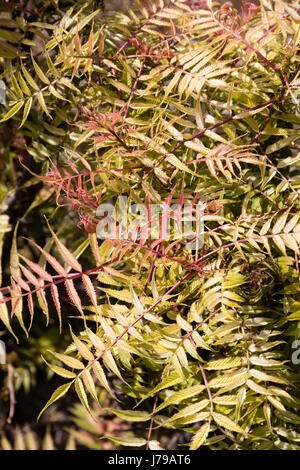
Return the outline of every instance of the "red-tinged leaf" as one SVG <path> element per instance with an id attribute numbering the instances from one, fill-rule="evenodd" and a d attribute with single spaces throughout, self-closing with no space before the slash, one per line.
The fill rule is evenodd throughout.
<path id="1" fill-rule="evenodd" d="M 62 257 L 68 266 L 71 266 L 75 271 L 82 272 L 82 268 L 80 264 L 75 257 L 69 250 L 58 238 L 51 228 L 49 224 L 48 223 L 49 228 L 54 239 L 56 243 L 58 249 Z"/>
<path id="2" fill-rule="evenodd" d="M 80 312 L 83 315 L 82 305 L 79 297 L 74 285 L 73 281 L 70 279 L 66 279 L 65 283 L 66 289 L 70 298 L 76 307 Z"/>
<path id="3" fill-rule="evenodd" d="M 148 258 L 152 255 L 154 254 L 151 251 L 147 250 L 144 255 L 143 258 L 142 258 L 140 263 L 141 265 L 142 266 L 146 264 Z"/>
<path id="4" fill-rule="evenodd" d="M 16 279 L 15 279 L 17 283 L 23 290 L 27 291 L 27 292 L 31 290 L 28 284 L 20 277 L 16 277 Z"/>
<path id="5" fill-rule="evenodd" d="M 63 183 L 62 181 L 57 190 L 56 201 L 57 206 L 59 206 L 59 199 L 61 192 L 63 188 Z"/>
<path id="6" fill-rule="evenodd" d="M 120 259 L 122 259 L 125 255 L 128 250 L 130 250 L 133 245 L 133 243 L 132 242 L 128 242 L 122 249 L 119 254 Z"/>
<path id="7" fill-rule="evenodd" d="M 56 258 L 37 245 L 33 240 L 29 240 L 44 256 L 46 259 L 52 266 L 57 273 L 63 277 L 67 279 L 68 275 L 66 271 L 63 267 L 56 259 Z"/>
<path id="8" fill-rule="evenodd" d="M 42 252 L 46 258 L 46 259 L 58 273 L 59 274 L 64 277 L 67 277 L 67 273 L 65 269 L 62 266 L 56 259 L 56 258 L 51 255 L 43 250 L 42 251 Z"/>
<path id="9" fill-rule="evenodd" d="M 83 282 L 85 286 L 86 291 L 92 302 L 94 307 L 97 308 L 97 299 L 95 289 L 92 282 L 91 281 L 90 277 L 84 274 L 82 277 Z"/>
<path id="10" fill-rule="evenodd" d="M 10 288 L 11 300 L 12 307 L 11 312 L 11 317 L 16 316 L 22 328 L 26 334 L 26 336 L 28 336 L 28 332 L 26 328 L 24 323 L 22 314 L 23 306 L 23 299 L 21 290 L 19 286 L 15 284 L 15 283 L 12 279 L 12 287 Z"/>
<path id="11" fill-rule="evenodd" d="M 36 263 L 32 262 L 22 255 L 19 255 L 22 260 L 26 262 L 26 263 L 31 269 L 33 271 L 37 274 L 44 280 L 49 282 L 53 282 L 53 279 L 51 275 L 47 273 L 47 271 L 41 267 L 41 266 Z"/>
<path id="12" fill-rule="evenodd" d="M 143 247 L 143 245 L 137 245 L 137 246 L 131 256 L 131 258 L 133 258 L 134 260 L 135 257 Z"/>
<path id="13" fill-rule="evenodd" d="M 21 276 L 20 270 L 19 267 L 19 259 L 17 247 L 17 242 L 16 237 L 17 239 L 17 235 L 18 223 L 17 225 L 14 232 L 13 237 L 10 255 L 10 272 L 13 279 L 14 279 Z"/>
<path id="14" fill-rule="evenodd" d="M 68 163 L 74 172 L 75 174 L 79 175 L 79 173 L 76 167 L 72 162 L 70 158 L 68 158 Z"/>
<path id="15" fill-rule="evenodd" d="M 89 237 L 90 245 L 93 255 L 98 265 L 100 265 L 102 264 L 102 260 L 100 254 L 99 246 L 98 244 L 97 237 L 96 233 L 89 233 Z"/>
<path id="16" fill-rule="evenodd" d="M 93 53 L 94 40 L 93 27 L 90 32 L 90 33 L 88 41 L 88 53 L 90 57 Z"/>
<path id="17" fill-rule="evenodd" d="M 30 283 L 37 287 L 40 287 L 41 283 L 27 268 L 20 264 L 20 267 L 24 275 Z"/>
<path id="18" fill-rule="evenodd" d="M 87 168 L 88 171 L 92 171 L 92 169 L 90 165 L 87 160 L 80 155 L 78 153 L 78 156 L 83 165 Z"/>
<path id="19" fill-rule="evenodd" d="M 30 314 L 31 320 L 30 319 L 30 324 L 28 330 L 30 330 L 32 325 L 34 314 L 34 307 L 32 295 L 30 292 L 28 295 L 27 302 L 28 300 L 28 306 Z"/>
<path id="20" fill-rule="evenodd" d="M 167 227 L 168 219 L 170 218 L 169 209 L 172 199 L 173 196 L 177 186 L 177 184 L 175 184 L 175 185 L 167 199 L 167 200 L 164 205 L 163 209 L 161 225 L 161 236 L 163 239 L 167 237 Z"/>
<path id="21" fill-rule="evenodd" d="M 114 258 L 119 255 L 120 257 L 119 253 L 120 247 L 122 247 L 124 245 L 124 241 L 120 242 L 122 243 L 118 243 L 118 244 L 114 249 L 111 255 L 112 258 Z M 113 248 L 116 244 L 119 241 L 117 240 L 112 240 L 111 243 L 111 248 Z"/>
<path id="22" fill-rule="evenodd" d="M 80 37 L 79 36 L 78 31 L 77 29 L 75 36 L 75 44 L 76 52 L 79 54 L 77 55 L 81 55 L 82 50 Z"/>

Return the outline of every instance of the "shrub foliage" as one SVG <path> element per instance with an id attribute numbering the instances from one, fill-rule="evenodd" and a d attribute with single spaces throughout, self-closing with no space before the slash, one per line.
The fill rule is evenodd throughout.
<path id="1" fill-rule="evenodd" d="M 2 16 L 0 34 L 1 76 L 7 86 L 7 106 L 1 108 L 1 126 L 0 246 L 11 244 L 10 260 L 3 252 L 3 280 L 0 292 L 0 317 L 4 326 L 22 344 L 42 315 L 50 325 L 60 324 L 68 345 L 47 351 L 44 367 L 64 378 L 41 412 L 74 389 L 85 410 L 90 410 L 99 397 L 99 387 L 110 395 L 110 412 L 127 423 L 139 423 L 135 431 L 110 439 L 117 445 L 155 449 L 168 446 L 168 436 L 179 434 L 191 449 L 299 449 L 300 430 L 298 361 L 292 346 L 299 337 L 299 245 L 300 239 L 299 170 L 299 65 L 300 13 L 297 1 L 261 0 L 260 6 L 245 4 L 240 15 L 228 4 L 174 0 L 138 0 L 127 13 L 108 12 L 96 7 L 99 2 L 37 1 L 33 12 L 21 8 L 12 16 Z M 202 248 L 190 251 L 182 240 L 136 238 L 99 240 L 96 233 L 98 204 L 116 200 L 124 193 L 136 204 L 182 203 L 184 197 L 203 202 L 204 242 Z M 18 187 L 35 189 L 35 197 L 10 218 L 17 174 L 28 174 Z M 25 218 L 43 226 L 43 236 L 35 237 L 36 226 L 24 226 Z"/>

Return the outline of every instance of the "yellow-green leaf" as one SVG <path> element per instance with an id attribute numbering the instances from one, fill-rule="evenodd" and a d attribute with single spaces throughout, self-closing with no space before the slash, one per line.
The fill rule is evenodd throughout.
<path id="1" fill-rule="evenodd" d="M 210 427 L 210 423 L 205 423 L 204 425 L 200 427 L 200 428 L 197 432 L 193 437 L 191 441 L 190 448 L 190 450 L 195 450 L 202 446 L 205 442 L 209 433 Z"/>
<path id="2" fill-rule="evenodd" d="M 52 404 L 66 394 L 73 382 L 74 381 L 72 381 L 61 386 L 56 389 L 47 403 L 40 413 L 38 417 L 38 420 L 45 410 Z"/>
<path id="3" fill-rule="evenodd" d="M 212 415 L 213 418 L 218 425 L 230 431 L 245 434 L 245 431 L 237 424 L 229 418 L 223 414 L 214 412 Z"/>
<path id="4" fill-rule="evenodd" d="M 22 100 L 15 104 L 9 111 L 0 121 L 0 123 L 5 121 L 9 119 L 15 115 L 23 106 L 24 104 L 24 100 Z"/>

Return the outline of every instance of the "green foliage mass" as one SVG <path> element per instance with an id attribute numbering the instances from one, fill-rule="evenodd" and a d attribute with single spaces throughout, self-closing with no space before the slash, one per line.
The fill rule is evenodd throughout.
<path id="1" fill-rule="evenodd" d="M 126 432 L 109 436 L 114 445 L 139 447 L 143 449 L 175 448 L 185 443 L 190 449 L 271 450 L 299 449 L 300 431 L 299 363 L 294 341 L 300 337 L 300 272 L 298 259 L 300 239 L 299 168 L 300 155 L 299 72 L 300 13 L 297 1 L 261 0 L 260 5 L 246 4 L 240 14 L 227 4 L 178 0 L 138 0 L 127 13 L 103 11 L 96 2 L 36 1 L 33 9 L 0 16 L 0 76 L 7 85 L 7 106 L 1 105 L 0 152 L 0 250 L 4 246 L 0 314 L 4 336 L 16 341 L 22 368 L 26 360 L 45 373 L 64 378 L 40 407 L 42 418 L 70 394 L 75 393 L 86 417 L 75 420 L 75 425 L 93 433 L 85 424 L 90 412 L 99 415 L 106 411 L 128 425 Z M 204 244 L 191 251 L 183 237 L 175 240 L 112 236 L 105 240 L 97 238 L 96 225 L 102 222 L 97 211 L 98 204 L 117 200 L 124 193 L 135 204 L 180 204 L 184 199 L 200 201 L 203 208 Z M 61 342 L 47 334 L 47 325 L 62 330 Z M 21 351 L 29 343 L 32 353 L 28 360 Z M 69 435 L 83 443 L 81 432 L 72 430 Z M 99 441 L 90 438 L 90 448 L 99 448 Z M 39 334 L 45 335 L 46 342 L 40 345 Z M 107 437 L 101 428 L 96 435 Z"/>

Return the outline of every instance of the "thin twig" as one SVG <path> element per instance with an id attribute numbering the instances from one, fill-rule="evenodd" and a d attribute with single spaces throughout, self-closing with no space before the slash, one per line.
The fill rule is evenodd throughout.
<path id="1" fill-rule="evenodd" d="M 13 381 L 15 373 L 14 366 L 13 368 L 12 364 L 8 363 L 7 366 L 8 373 L 7 382 L 7 388 L 9 392 L 10 402 L 9 414 L 7 420 L 8 423 L 11 423 L 15 410 L 15 405 L 16 403 L 14 386 Z"/>
<path id="2" fill-rule="evenodd" d="M 156 394 L 156 395 L 153 407 L 152 413 L 152 417 L 150 423 L 147 439 L 147 440 L 146 450 L 149 450 L 149 443 L 150 443 L 153 426 L 154 418 L 154 414 L 157 406 L 158 398 L 158 394 Z"/>

